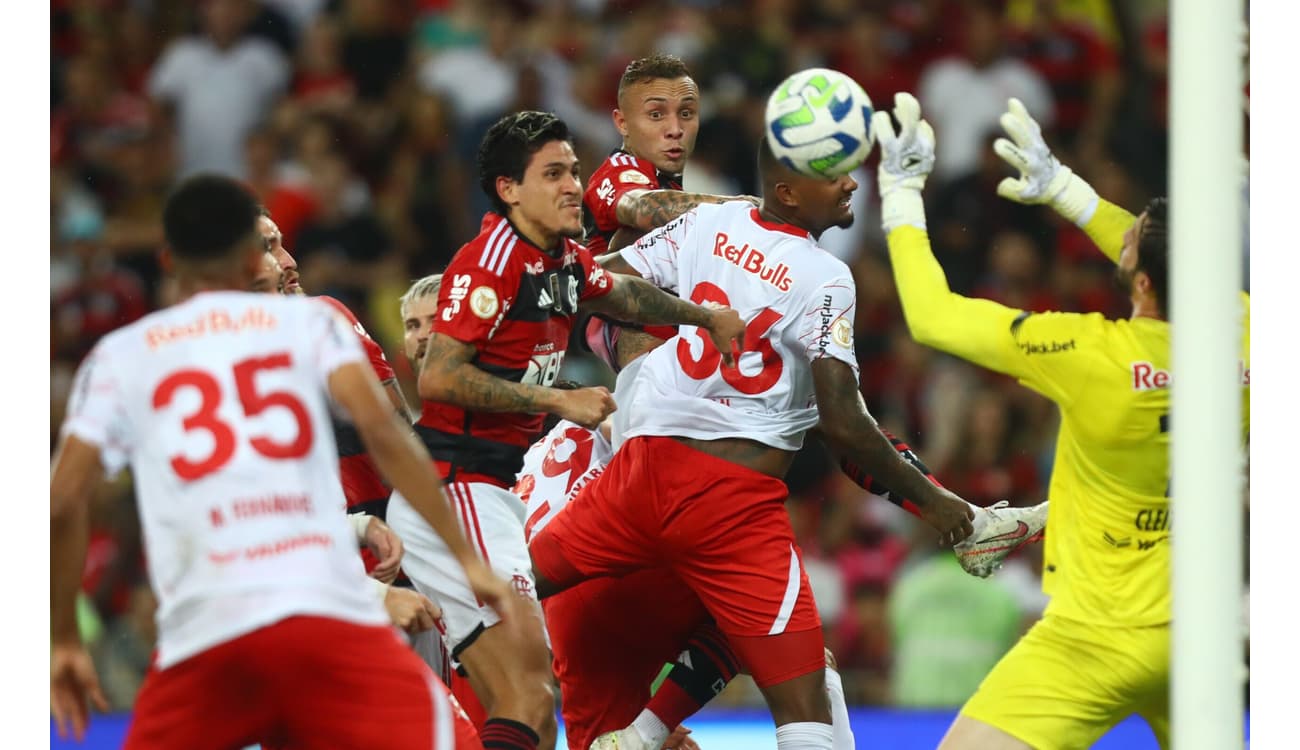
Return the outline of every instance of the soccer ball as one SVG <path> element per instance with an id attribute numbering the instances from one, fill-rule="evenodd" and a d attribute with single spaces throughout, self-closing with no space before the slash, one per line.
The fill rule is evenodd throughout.
<path id="1" fill-rule="evenodd" d="M 768 144 L 779 161 L 797 172 L 812 177 L 835 178 L 852 171 L 866 159 L 875 142 L 869 128 L 873 111 L 869 97 L 852 78 L 833 69 L 811 68 L 793 74 L 784 80 L 769 97 L 765 112 L 765 133 Z"/>

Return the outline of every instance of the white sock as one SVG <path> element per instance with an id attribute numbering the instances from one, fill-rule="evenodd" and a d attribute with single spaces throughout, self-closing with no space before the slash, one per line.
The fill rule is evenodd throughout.
<path id="1" fill-rule="evenodd" d="M 825 670 L 825 679 L 832 716 L 833 744 L 834 750 L 855 750 L 855 740 L 851 730 L 849 717 L 845 700 L 841 677 L 835 670 L 828 667 Z"/>
<path id="2" fill-rule="evenodd" d="M 833 744 L 834 736 L 832 726 L 818 722 L 796 722 L 777 727 L 776 731 L 777 745 L 777 750 L 833 750 Z"/>
<path id="3" fill-rule="evenodd" d="M 657 749 L 661 747 L 668 737 L 671 731 L 658 716 L 648 709 L 643 710 L 632 723 L 631 727 L 641 738 L 647 746 Z"/>

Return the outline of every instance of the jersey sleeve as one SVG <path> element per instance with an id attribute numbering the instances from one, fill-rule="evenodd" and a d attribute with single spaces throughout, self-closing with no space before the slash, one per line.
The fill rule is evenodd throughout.
<path id="1" fill-rule="evenodd" d="M 313 369 L 320 378 L 319 383 L 326 391 L 329 376 L 337 369 L 347 364 L 367 362 L 367 357 L 355 333 L 343 315 L 327 304 L 314 301 L 308 316 L 307 326 Z"/>
<path id="2" fill-rule="evenodd" d="M 1076 382 L 1089 371 L 1089 358 L 1102 356 L 1099 332 L 1104 320 L 1100 314 L 1083 315 L 1068 313 L 1032 314 L 985 299 L 968 298 L 951 291 L 942 269 L 932 253 L 925 231 L 908 225 L 892 230 L 887 237 L 893 271 L 908 328 L 915 341 L 1017 379 L 1061 405 L 1069 402 Z"/>
<path id="3" fill-rule="evenodd" d="M 689 211 L 663 226 L 647 234 L 621 252 L 621 257 L 641 276 L 655 285 L 673 292 L 678 292 L 678 258 L 681 249 L 689 239 L 698 220 L 699 208 Z"/>
<path id="4" fill-rule="evenodd" d="M 108 476 L 114 475 L 128 463 L 133 437 L 123 394 L 124 382 L 118 374 L 105 345 L 106 340 L 100 343 L 83 362 L 76 373 L 61 434 L 65 437 L 73 436 L 99 449 L 102 464 Z"/>
<path id="5" fill-rule="evenodd" d="M 802 317 L 797 326 L 799 341 L 809 362 L 828 357 L 843 362 L 851 367 L 856 377 L 860 371 L 854 347 L 854 319 L 856 303 L 856 291 L 854 281 L 845 275 L 826 281 L 815 290 L 799 313 Z"/>
<path id="6" fill-rule="evenodd" d="M 594 299 L 605 296 L 613 290 L 613 278 L 595 259 L 591 252 L 586 248 L 579 245 L 577 254 L 584 273 L 584 279 L 579 297 L 581 301 Z"/>
<path id="7" fill-rule="evenodd" d="M 657 176 L 642 161 L 625 154 L 618 153 L 608 158 L 590 181 L 584 200 L 598 229 L 605 232 L 614 231 L 620 224 L 617 215 L 617 206 L 620 199 L 630 191 L 654 189 L 657 184 Z"/>
<path id="8" fill-rule="evenodd" d="M 481 347 L 491 340 L 501 316 L 514 295 L 515 289 L 508 289 L 506 280 L 503 276 L 479 264 L 476 252 L 462 253 L 455 257 L 444 273 L 437 301 L 437 311 L 433 324 L 433 332 L 445 335 L 463 343 Z M 509 264 L 503 274 L 509 274 Z"/>
<path id="9" fill-rule="evenodd" d="M 391 365 L 387 360 L 383 349 L 368 333 L 362 324 L 348 308 L 336 299 L 326 296 L 320 296 L 319 299 L 327 303 L 346 319 L 351 326 L 377 377 L 381 383 L 394 379 L 396 375 Z"/>

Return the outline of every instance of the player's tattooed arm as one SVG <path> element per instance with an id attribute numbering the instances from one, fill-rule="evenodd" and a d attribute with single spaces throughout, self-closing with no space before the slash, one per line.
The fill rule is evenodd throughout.
<path id="1" fill-rule="evenodd" d="M 396 378 L 392 378 L 381 382 L 383 388 L 394 408 L 407 422 L 414 422 L 418 415 L 413 412 L 407 402 L 399 384 Z"/>
<path id="2" fill-rule="evenodd" d="M 662 226 L 690 210 L 702 204 L 719 204 L 737 200 L 737 196 L 725 196 L 691 193 L 668 189 L 633 190 L 623 194 L 616 205 L 616 217 L 621 225 L 646 231 Z"/>
<path id="3" fill-rule="evenodd" d="M 613 273 L 613 290 L 608 294 L 584 301 L 582 305 L 588 310 L 608 315 L 620 321 L 643 324 L 682 325 L 693 325 L 708 328 L 715 322 L 717 311 L 684 300 L 666 292 L 637 275 Z"/>
<path id="4" fill-rule="evenodd" d="M 867 410 L 852 367 L 831 357 L 821 357 L 811 364 L 820 421 L 820 429 L 838 456 L 848 460 L 886 486 L 912 501 L 918 508 L 922 517 L 939 531 L 943 544 L 950 545 L 968 536 L 972 532 L 970 507 L 954 494 L 932 483 L 922 471 L 901 454 Z"/>
<path id="5" fill-rule="evenodd" d="M 472 364 L 477 351 L 473 345 L 463 343 L 443 334 L 435 333 L 429 338 L 418 382 L 418 392 L 421 399 L 452 404 L 465 409 L 490 412 L 545 413 L 555 412 L 557 408 L 556 389 L 508 381 L 490 374 Z"/>

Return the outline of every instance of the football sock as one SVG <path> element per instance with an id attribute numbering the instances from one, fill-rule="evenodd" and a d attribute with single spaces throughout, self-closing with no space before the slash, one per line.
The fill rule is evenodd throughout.
<path id="1" fill-rule="evenodd" d="M 733 679 L 739 670 L 739 660 L 722 634 L 713 624 L 696 630 L 660 687 L 647 705 L 646 710 L 654 715 L 666 729 L 664 736 L 709 702 Z"/>
<path id="2" fill-rule="evenodd" d="M 776 731 L 777 745 L 777 750 L 833 750 L 833 730 L 831 725 L 814 722 L 796 722 L 777 727 Z"/>
<path id="3" fill-rule="evenodd" d="M 486 721 L 479 733 L 480 739 L 484 750 L 537 750 L 540 737 L 533 729 L 522 723 L 505 718 L 493 717 Z"/>
<path id="4" fill-rule="evenodd" d="M 833 743 L 834 750 L 855 750 L 855 740 L 852 733 L 841 678 L 838 672 L 828 667 L 825 670 L 825 679 L 831 711 L 832 719 Z"/>

